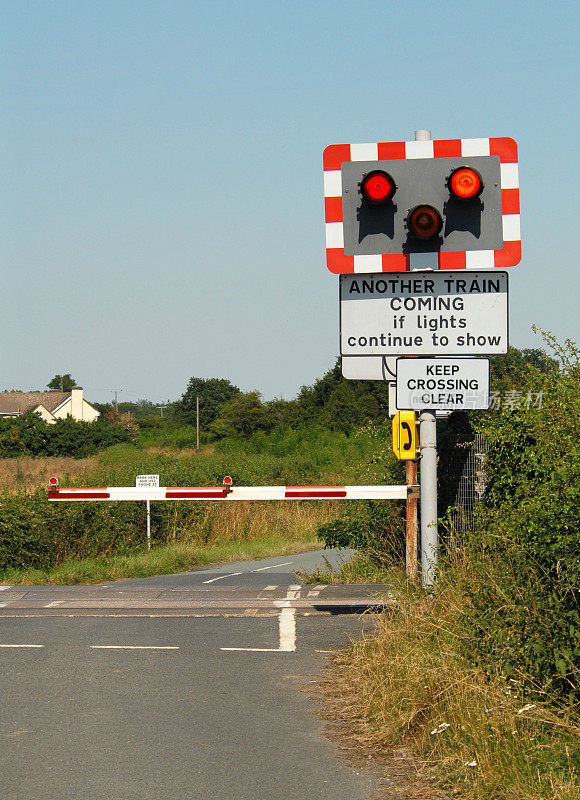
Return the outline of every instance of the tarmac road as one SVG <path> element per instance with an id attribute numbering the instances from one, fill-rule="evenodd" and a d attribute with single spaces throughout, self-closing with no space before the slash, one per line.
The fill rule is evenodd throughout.
<path id="1" fill-rule="evenodd" d="M 297 582 L 293 569 L 312 566 L 316 559 L 338 557 L 330 551 L 241 563 L 188 573 L 88 587 L 3 587 L 0 593 L 0 689 L 2 696 L 0 735 L 0 800 L 191 800 L 256 800 L 332 798 L 338 800 L 369 800 L 376 785 L 373 775 L 350 767 L 323 733 L 323 725 L 316 717 L 314 699 L 300 690 L 318 675 L 328 654 L 374 626 L 373 615 L 348 613 L 373 604 L 379 588 L 304 586 Z"/>

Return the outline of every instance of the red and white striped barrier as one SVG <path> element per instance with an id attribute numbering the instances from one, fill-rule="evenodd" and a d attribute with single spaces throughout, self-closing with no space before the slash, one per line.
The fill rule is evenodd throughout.
<path id="1" fill-rule="evenodd" d="M 236 487 L 227 485 L 220 487 L 169 487 L 149 488 L 125 487 L 60 488 L 53 486 L 49 489 L 48 496 L 49 501 L 158 501 L 181 500 L 224 500 L 228 501 L 247 500 L 348 499 L 356 500 L 372 499 L 405 500 L 409 497 L 418 497 L 419 486 L 278 486 Z"/>

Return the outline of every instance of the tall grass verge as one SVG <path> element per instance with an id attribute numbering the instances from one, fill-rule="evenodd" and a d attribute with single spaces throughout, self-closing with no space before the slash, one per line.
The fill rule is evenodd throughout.
<path id="1" fill-rule="evenodd" d="M 108 503 L 103 509 L 97 504 L 69 504 L 65 510 L 50 505 L 42 498 L 30 498 L 31 513 L 20 518 L 10 505 L 19 505 L 14 497 L 1 508 L 7 515 L 5 522 L 0 513 L 0 550 L 10 562 L 0 573 L 0 579 L 6 583 L 86 583 L 155 573 L 156 569 L 166 574 L 213 561 L 272 555 L 311 549 L 319 545 L 316 540 L 317 527 L 336 513 L 330 502 L 194 503 L 152 503 L 153 549 L 145 554 L 145 511 L 143 503 L 119 503 L 116 512 Z M 147 573 L 139 572 L 141 563 L 146 564 Z M 55 515 L 47 520 L 46 513 Z"/>
<path id="2" fill-rule="evenodd" d="M 577 800 L 580 795 L 578 776 L 580 769 L 580 727 L 573 707 L 561 708 L 537 699 L 530 703 L 524 681 L 499 675 L 491 677 L 469 657 L 470 639 L 462 624 L 466 598 L 453 582 L 442 580 L 437 596 L 426 596 L 406 582 L 404 574 L 391 570 L 389 580 L 397 585 L 398 609 L 381 617 L 376 634 L 357 643 L 335 657 L 325 689 L 339 705 L 342 715 L 351 721 L 360 740 L 383 748 L 406 743 L 423 763 L 425 769 L 439 786 L 450 789 L 463 800 Z"/>
<path id="3" fill-rule="evenodd" d="M 270 537 L 255 541 L 236 541 L 202 546 L 191 543 L 181 543 L 159 547 L 147 552 L 93 559 L 71 559 L 49 571 L 35 569 L 19 570 L 7 570 L 2 577 L 5 582 L 15 585 L 40 585 L 44 584 L 59 585 L 90 584 L 116 580 L 173 574 L 218 563 L 258 559 L 276 555 L 286 555 L 313 549 L 320 546 L 315 539 L 294 541 L 278 537 Z"/>

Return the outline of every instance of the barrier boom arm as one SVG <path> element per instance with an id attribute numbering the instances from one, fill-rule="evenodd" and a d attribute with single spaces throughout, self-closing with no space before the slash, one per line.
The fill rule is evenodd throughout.
<path id="1" fill-rule="evenodd" d="M 246 501 L 250 500 L 349 499 L 374 499 L 405 500 L 409 497 L 418 497 L 420 491 L 418 486 L 243 486 L 220 486 L 216 487 L 163 487 L 155 488 L 121 487 L 68 488 L 60 487 L 51 487 L 48 492 L 48 501 L 158 501 L 181 500 L 207 500 Z"/>

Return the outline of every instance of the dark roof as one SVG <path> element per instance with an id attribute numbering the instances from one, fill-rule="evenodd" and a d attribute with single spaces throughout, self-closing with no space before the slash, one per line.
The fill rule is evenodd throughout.
<path id="1" fill-rule="evenodd" d="M 31 411 L 42 404 L 51 413 L 66 400 L 70 397 L 71 392 L 50 391 L 45 392 L 0 392 L 0 414 L 23 414 Z"/>

